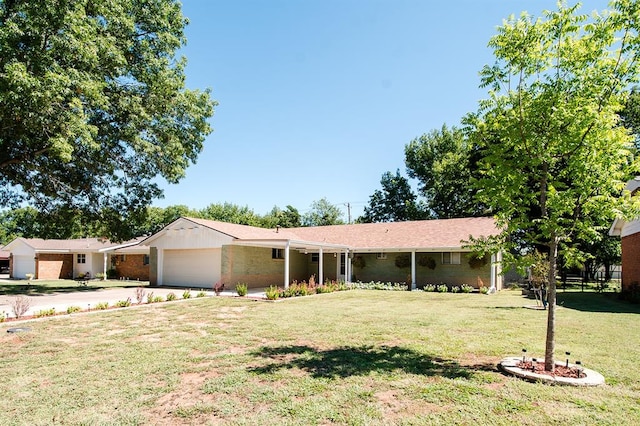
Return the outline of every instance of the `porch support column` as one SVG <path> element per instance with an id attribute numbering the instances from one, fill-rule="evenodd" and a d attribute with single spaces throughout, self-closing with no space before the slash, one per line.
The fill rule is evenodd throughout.
<path id="1" fill-rule="evenodd" d="M 324 280 L 323 269 L 323 249 L 324 248 L 320 247 L 319 252 L 319 264 L 318 279 L 317 284 L 323 284 Z"/>
<path id="2" fill-rule="evenodd" d="M 340 268 L 342 257 L 342 253 L 340 252 L 335 254 L 336 262 L 336 282 L 338 282 L 340 277 Z"/>
<path id="3" fill-rule="evenodd" d="M 348 248 L 345 254 L 345 281 L 346 283 L 350 283 L 352 278 L 352 268 L 350 254 Z"/>
<path id="4" fill-rule="evenodd" d="M 496 264 L 497 259 L 495 254 L 491 254 L 491 266 L 490 271 L 491 275 L 490 282 L 491 280 L 489 292 L 493 294 L 496 290 L 496 283 L 497 273 L 496 275 L 497 262 Z"/>
<path id="5" fill-rule="evenodd" d="M 291 242 L 287 241 L 285 246 L 284 261 L 284 269 L 285 267 L 284 276 L 284 288 L 287 289 L 289 288 L 290 274 L 290 243 Z"/>
<path id="6" fill-rule="evenodd" d="M 108 256 L 108 252 L 104 252 L 103 255 L 103 280 L 106 280 L 107 276 L 107 270 Z"/>
<path id="7" fill-rule="evenodd" d="M 412 249 L 411 256 L 411 290 L 415 290 L 416 288 L 416 251 Z"/>
<path id="8" fill-rule="evenodd" d="M 164 283 L 163 282 L 164 257 L 164 249 L 157 249 L 157 281 L 157 285 L 161 287 Z"/>

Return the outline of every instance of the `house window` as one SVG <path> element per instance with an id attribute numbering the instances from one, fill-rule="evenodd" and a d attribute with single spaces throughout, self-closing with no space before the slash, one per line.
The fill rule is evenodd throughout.
<path id="1" fill-rule="evenodd" d="M 272 251 L 272 259 L 284 259 L 284 251 L 283 249 L 273 248 Z"/>
<path id="2" fill-rule="evenodd" d="M 77 254 L 77 263 L 80 264 L 85 264 L 86 262 L 86 254 Z"/>
<path id="3" fill-rule="evenodd" d="M 379 260 L 385 260 L 387 259 L 387 255 L 388 254 L 380 252 L 382 253 L 377 253 L 376 259 L 377 258 Z"/>
<path id="4" fill-rule="evenodd" d="M 442 255 L 442 264 L 444 265 L 448 264 L 455 265 L 459 265 L 460 263 L 460 253 L 458 252 L 443 252 Z"/>
<path id="5" fill-rule="evenodd" d="M 320 262 L 319 261 L 319 253 L 312 253 L 311 256 L 311 262 L 316 263 Z"/>
<path id="6" fill-rule="evenodd" d="M 143 258 L 143 265 L 149 265 L 150 259 L 149 255 L 144 255 Z"/>

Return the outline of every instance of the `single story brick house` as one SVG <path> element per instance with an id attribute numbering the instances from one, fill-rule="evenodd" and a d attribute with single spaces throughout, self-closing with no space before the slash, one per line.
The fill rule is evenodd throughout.
<path id="1" fill-rule="evenodd" d="M 609 232 L 610 236 L 621 236 L 622 262 L 622 291 L 629 291 L 634 284 L 640 286 L 640 218 L 633 220 L 625 220 L 618 217 L 612 225 Z M 628 182 L 625 189 L 633 195 L 640 195 L 640 176 Z"/>
<path id="2" fill-rule="evenodd" d="M 34 279 L 65 279 L 74 278 L 84 274 L 94 278 L 99 273 L 107 274 L 108 269 L 115 269 L 117 276 L 133 279 L 148 280 L 149 276 L 148 246 L 138 246 L 140 239 L 118 244 L 112 243 L 105 239 L 93 238 L 71 239 L 55 239 L 17 238 L 5 246 L 4 250 L 10 251 L 9 264 L 10 277 L 24 279 L 27 274 L 34 274 Z"/>
<path id="3" fill-rule="evenodd" d="M 194 218 L 181 217 L 140 243 L 150 248 L 150 281 L 151 285 L 211 288 L 217 281 L 232 286 L 242 281 L 250 287 L 287 286 L 294 281 L 308 281 L 313 274 L 318 283 L 328 280 L 407 282 L 414 288 L 430 284 L 467 285 L 492 287 L 497 290 L 502 289 L 501 258 L 500 254 L 480 259 L 473 258 L 463 243 L 471 237 L 493 236 L 499 232 L 492 218 L 470 218 L 342 225 L 312 227 L 267 229 Z"/>

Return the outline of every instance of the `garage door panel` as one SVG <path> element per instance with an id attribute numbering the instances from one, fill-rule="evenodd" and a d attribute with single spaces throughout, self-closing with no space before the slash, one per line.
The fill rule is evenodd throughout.
<path id="1" fill-rule="evenodd" d="M 26 255 L 13 255 L 13 278 L 20 278 L 25 279 L 27 273 L 35 273 L 35 262 L 33 256 Z"/>
<path id="2" fill-rule="evenodd" d="M 215 282 L 219 281 L 221 274 L 221 249 L 200 249 L 198 250 L 165 250 L 163 257 L 163 285 L 168 286 L 193 287 L 211 288 Z"/>

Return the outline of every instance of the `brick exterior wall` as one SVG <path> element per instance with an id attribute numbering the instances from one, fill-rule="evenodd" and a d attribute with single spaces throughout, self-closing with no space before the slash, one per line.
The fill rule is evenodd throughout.
<path id="1" fill-rule="evenodd" d="M 634 283 L 638 283 L 640 286 L 640 233 L 636 233 L 622 238 L 621 242 L 622 246 L 622 290 L 629 290 Z"/>
<path id="2" fill-rule="evenodd" d="M 35 279 L 61 279 L 72 278 L 73 270 L 73 254 L 52 254 L 40 253 L 36 255 L 36 262 Z"/>
<path id="3" fill-rule="evenodd" d="M 139 254 L 128 254 L 124 256 L 124 261 L 119 254 L 115 265 L 116 273 L 118 278 L 127 278 L 127 279 L 147 281 L 149 280 L 149 264 L 144 264 L 144 259 L 145 255 Z"/>

